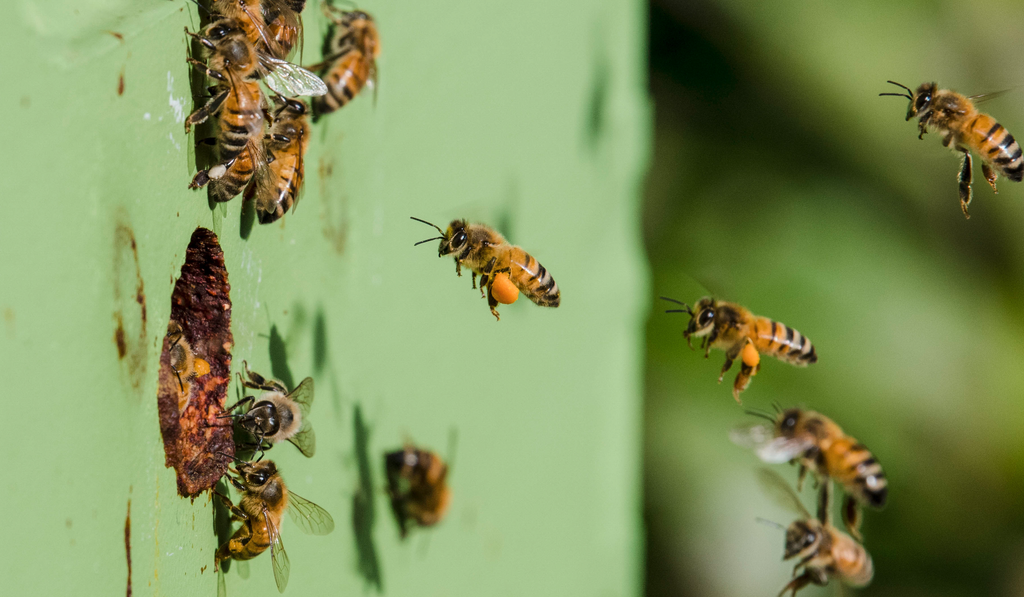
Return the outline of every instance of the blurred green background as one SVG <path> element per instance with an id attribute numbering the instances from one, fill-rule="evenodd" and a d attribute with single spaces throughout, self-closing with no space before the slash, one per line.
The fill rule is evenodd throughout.
<path id="1" fill-rule="evenodd" d="M 874 583 L 858 594 L 900 596 L 1024 595 L 1024 424 L 1024 266 L 1024 187 L 1002 179 L 994 196 L 976 168 L 971 221 L 962 218 L 956 192 L 957 159 L 933 133 L 918 141 L 915 124 L 903 121 L 908 101 L 876 94 L 890 91 L 889 78 L 913 87 L 930 80 L 970 95 L 1012 89 L 982 106 L 1019 137 L 1024 134 L 1023 14 L 1019 1 L 894 2 L 654 0 L 650 14 L 651 89 L 656 103 L 653 162 L 648 181 L 643 227 L 654 281 L 647 330 L 645 471 L 648 597 L 776 595 L 789 578 L 792 565 L 782 563 L 783 533 L 754 521 L 758 515 L 788 524 L 792 517 L 765 499 L 754 482 L 755 457 L 727 440 L 728 429 L 752 421 L 732 400 L 727 382 L 716 384 L 723 353 L 714 351 L 709 362 L 682 340 L 685 316 L 663 314 L 659 293 L 691 302 L 710 292 L 793 326 L 814 341 L 821 360 L 805 371 L 768 359 L 744 396 L 744 406 L 766 409 L 774 401 L 813 408 L 831 417 L 875 453 L 889 477 L 889 505 L 883 512 L 866 511 L 865 538 L 876 567 Z M 806 589 L 801 595 L 834 594 L 832 587 Z M 783 466 L 777 470 L 794 479 L 796 470 Z"/>

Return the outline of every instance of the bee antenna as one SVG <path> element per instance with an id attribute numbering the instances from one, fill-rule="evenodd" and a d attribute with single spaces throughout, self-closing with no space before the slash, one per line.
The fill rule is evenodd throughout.
<path id="1" fill-rule="evenodd" d="M 691 308 L 685 303 L 675 299 L 668 297 L 662 296 L 658 298 L 677 304 L 681 305 L 685 308 L 681 309 L 666 310 L 665 313 L 685 313 L 693 315 Z"/>
<path id="2" fill-rule="evenodd" d="M 780 530 L 785 531 L 786 527 L 776 522 L 766 519 L 759 517 L 758 516 L 755 520 L 759 523 L 774 527 Z"/>
<path id="3" fill-rule="evenodd" d="M 186 1 L 191 2 L 194 4 L 200 9 L 207 13 L 207 15 L 211 15 L 211 13 L 209 9 L 201 5 L 198 1 L 194 0 L 188 0 Z"/>
<path id="4" fill-rule="evenodd" d="M 438 232 L 442 234 L 443 235 L 446 233 L 442 230 L 436 225 L 427 221 L 414 217 L 410 217 L 410 219 L 426 224 L 433 227 L 438 230 Z"/>
<path id="5" fill-rule="evenodd" d="M 781 413 L 783 410 L 780 403 L 777 401 L 773 401 L 771 406 L 775 409 L 776 413 Z"/>
<path id="6" fill-rule="evenodd" d="M 891 84 L 895 85 L 904 89 L 909 93 L 913 94 L 913 90 L 906 86 L 891 80 L 886 81 Z"/>
<path id="7" fill-rule="evenodd" d="M 754 416 L 765 419 L 772 422 L 776 421 L 773 417 L 766 413 L 762 411 L 758 411 L 753 409 L 749 409 L 744 411 L 748 415 Z"/>
<path id="8" fill-rule="evenodd" d="M 901 93 L 880 93 L 879 96 L 892 96 L 903 97 L 908 99 L 913 100 L 913 97 L 909 95 Z"/>
<path id="9" fill-rule="evenodd" d="M 215 452 L 215 454 L 226 457 L 235 462 L 245 462 L 232 455 L 218 451 Z"/>
<path id="10" fill-rule="evenodd" d="M 443 240 L 444 237 L 435 237 L 427 239 L 420 241 L 414 244 L 414 246 L 417 246 L 424 243 L 429 242 L 436 240 Z"/>

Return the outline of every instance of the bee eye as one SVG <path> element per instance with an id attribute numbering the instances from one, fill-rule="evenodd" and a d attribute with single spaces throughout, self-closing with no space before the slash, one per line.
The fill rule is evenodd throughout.
<path id="1" fill-rule="evenodd" d="M 782 429 L 786 431 L 790 431 L 794 429 L 796 425 L 797 421 L 796 416 L 790 415 L 784 419 L 782 425 Z"/>
<path id="2" fill-rule="evenodd" d="M 467 235 L 464 231 L 460 231 L 453 237 L 452 242 L 452 247 L 456 249 L 462 247 L 465 243 L 467 239 Z"/>
<path id="3" fill-rule="evenodd" d="M 251 480 L 252 484 L 257 485 L 261 485 L 265 484 L 267 479 L 267 474 L 260 472 L 262 473 L 255 473 L 251 476 Z"/>
<path id="4" fill-rule="evenodd" d="M 805 543 L 808 545 L 813 544 L 817 536 L 813 533 L 808 533 L 805 537 Z"/>
<path id="5" fill-rule="evenodd" d="M 698 324 L 701 326 L 705 326 L 712 322 L 714 318 L 714 311 L 711 309 L 707 309 L 702 311 L 698 319 Z"/>

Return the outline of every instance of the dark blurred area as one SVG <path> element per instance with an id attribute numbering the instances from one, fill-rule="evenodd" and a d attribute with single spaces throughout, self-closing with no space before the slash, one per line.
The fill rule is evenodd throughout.
<path id="1" fill-rule="evenodd" d="M 960 211 L 956 188 L 959 161 L 933 133 L 918 141 L 916 125 L 905 121 L 907 100 L 877 95 L 892 90 L 887 78 L 915 87 L 927 80 L 969 95 L 1009 89 L 1009 93 L 979 106 L 1017 135 L 1024 135 L 1024 70 L 1019 42 L 1024 36 L 1024 15 L 1016 4 L 1002 2 L 870 3 L 658 0 L 650 5 L 650 84 L 655 103 L 654 157 L 647 183 L 644 228 L 655 293 L 692 303 L 705 294 L 732 301 L 803 331 L 817 346 L 821 361 L 804 371 L 767 358 L 744 397 L 743 407 L 767 409 L 774 402 L 821 411 L 870 448 L 885 468 L 891 488 L 887 509 L 865 512 L 865 546 L 874 558 L 875 580 L 857 595 L 1024 595 L 1024 367 L 1024 187 L 1000 177 L 998 194 L 992 194 L 976 163 L 970 221 Z M 731 371 L 721 385 L 716 382 L 724 354 L 688 350 L 681 334 L 688 319 L 653 301 L 647 332 L 645 438 L 646 595 L 776 595 L 789 580 L 793 562 L 782 562 L 783 534 L 754 520 L 762 516 L 787 525 L 793 518 L 760 493 L 754 478 L 758 460 L 728 440 L 729 429 L 753 422 L 730 396 Z M 799 595 L 840 594 L 835 581 L 825 588 L 809 587 Z M 795 468 L 773 467 L 792 481 Z"/>

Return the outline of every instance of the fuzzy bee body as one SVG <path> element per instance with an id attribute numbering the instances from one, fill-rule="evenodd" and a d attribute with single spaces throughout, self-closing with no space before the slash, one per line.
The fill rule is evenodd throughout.
<path id="1" fill-rule="evenodd" d="M 733 384 L 733 397 L 739 402 L 741 392 L 747 388 L 753 375 L 757 373 L 760 367 L 759 354 L 766 354 L 794 366 L 805 367 L 816 362 L 818 357 L 814 346 L 809 339 L 794 328 L 766 317 L 756 315 L 740 305 L 707 297 L 700 299 L 691 310 L 685 303 L 672 299 L 661 297 L 666 300 L 682 305 L 684 309 L 673 309 L 668 311 L 688 313 L 691 317 L 684 335 L 689 345 L 692 338 L 701 338 L 706 357 L 712 348 L 723 350 L 726 354 L 726 360 L 721 370 L 720 381 L 736 359 L 742 357 L 741 369 Z M 752 355 L 743 353 L 752 349 L 756 352 Z"/>
<path id="2" fill-rule="evenodd" d="M 995 192 L 998 174 L 1002 174 L 1011 181 L 1020 182 L 1024 177 L 1024 152 L 1013 136 L 990 115 L 980 112 L 975 105 L 981 96 L 968 97 L 953 91 L 939 88 L 935 82 L 922 84 L 915 92 L 898 83 L 888 81 L 905 89 L 907 93 L 884 93 L 879 95 L 892 95 L 906 98 L 910 100 L 906 119 L 918 118 L 919 139 L 929 130 L 941 133 L 943 145 L 952 149 L 962 155 L 962 164 L 958 179 L 958 189 L 962 210 L 966 218 L 970 218 L 969 209 L 972 198 L 972 150 L 981 158 L 983 176 Z"/>
<path id="3" fill-rule="evenodd" d="M 376 77 L 376 60 L 380 52 L 380 41 L 376 25 L 370 15 L 362 11 L 341 11 L 325 6 L 325 12 L 333 24 L 333 34 L 325 50 L 325 60 L 319 64 L 319 74 L 327 86 L 328 94 L 313 99 L 314 120 L 339 109 L 355 98 L 365 86 L 374 84 Z"/>

